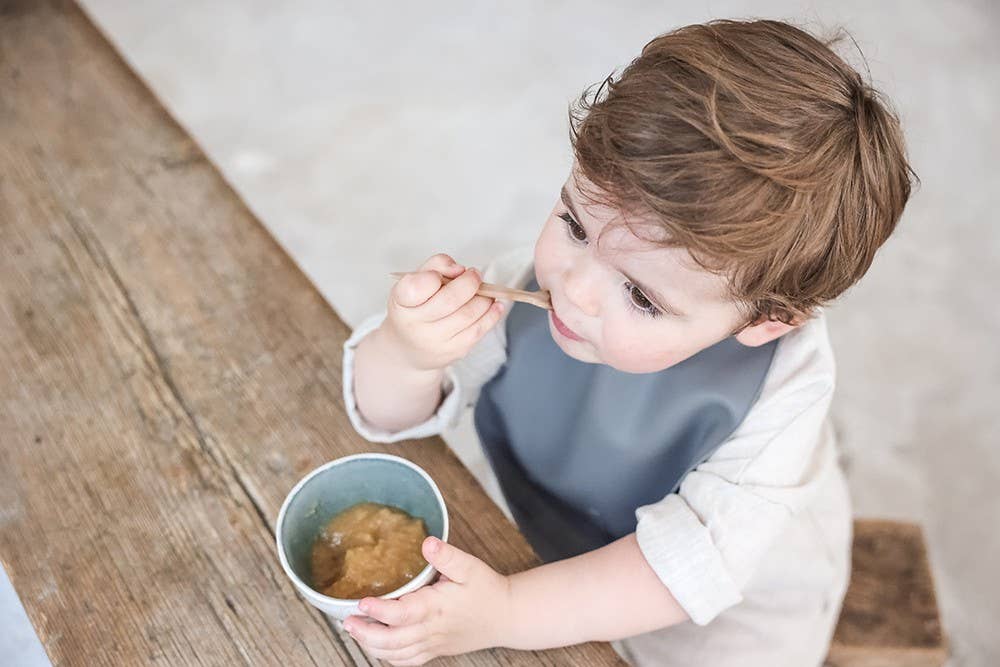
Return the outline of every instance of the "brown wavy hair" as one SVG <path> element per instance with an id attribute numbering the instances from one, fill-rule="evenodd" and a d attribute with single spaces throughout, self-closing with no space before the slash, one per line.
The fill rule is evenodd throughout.
<path id="1" fill-rule="evenodd" d="M 747 326 L 763 318 L 790 323 L 810 318 L 816 308 L 840 295 L 867 272 L 876 252 L 893 231 L 909 197 L 915 172 L 909 166 L 899 120 L 879 93 L 830 48 L 844 36 L 844 30 L 825 42 L 785 22 L 720 20 L 676 29 L 651 40 L 616 80 L 607 76 L 590 100 L 591 85 L 570 106 L 570 136 L 578 170 L 603 193 L 583 192 L 584 197 L 619 210 L 632 233 L 639 235 L 626 214 L 652 215 L 661 234 L 645 238 L 661 246 L 684 247 L 703 269 L 726 275 L 732 297 L 745 312 Z"/>

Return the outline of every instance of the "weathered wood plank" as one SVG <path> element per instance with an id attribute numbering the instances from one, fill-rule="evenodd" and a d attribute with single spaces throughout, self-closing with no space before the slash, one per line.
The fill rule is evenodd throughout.
<path id="1" fill-rule="evenodd" d="M 922 533 L 918 525 L 884 520 L 856 520 L 854 524 L 853 564 L 851 578 L 827 663 L 831 667 L 940 667 L 947 660 L 947 647 L 938 612 L 935 593 Z"/>
<path id="2" fill-rule="evenodd" d="M 284 495 L 305 472 L 330 459 L 362 451 L 386 451 L 405 456 L 432 472 L 452 512 L 452 541 L 506 573 L 538 563 L 526 543 L 439 438 L 385 446 L 365 442 L 354 432 L 344 412 L 341 391 L 341 345 L 350 332 L 250 213 L 183 130 L 177 126 L 81 12 L 71 3 L 7 2 L 0 13 L 0 435 L 0 556 L 54 664 L 367 664 L 354 643 L 331 632 L 320 615 L 299 598 L 282 573 L 273 548 L 273 524 Z M 543 652 L 486 651 L 438 661 L 442 664 L 622 664 L 609 646 L 594 644 Z"/>

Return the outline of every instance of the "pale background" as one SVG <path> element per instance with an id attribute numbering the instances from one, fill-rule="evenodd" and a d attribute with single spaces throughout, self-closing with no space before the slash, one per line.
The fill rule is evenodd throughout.
<path id="1" fill-rule="evenodd" d="M 803 2 L 668 2 L 364 3 L 242 1 L 84 0 L 83 4 L 351 327 L 384 305 L 391 270 L 410 270 L 439 250 L 480 268 L 498 253 L 534 240 L 570 165 L 566 107 L 584 87 L 625 66 L 651 37 L 680 25 L 719 17 L 787 19 L 815 32 L 844 25 L 859 42 L 877 87 L 888 94 L 901 114 L 914 166 L 922 180 L 894 236 L 880 253 L 867 277 L 827 312 L 840 372 L 833 414 L 844 449 L 856 515 L 914 520 L 924 527 L 954 666 L 990 665 L 1000 657 L 1000 534 L 1000 414 L 1000 356 L 996 348 L 1000 324 L 993 293 L 1000 284 L 1000 177 L 996 165 L 1000 134 L 992 122 L 999 99 L 998 4 L 987 0 L 944 3 L 846 1 L 827 6 Z M 48 664 L 7 580 L 0 574 L 0 665 Z M 445 438 L 479 476 L 483 474 L 466 424 Z M 855 65 L 861 62 L 848 39 L 843 52 Z"/>

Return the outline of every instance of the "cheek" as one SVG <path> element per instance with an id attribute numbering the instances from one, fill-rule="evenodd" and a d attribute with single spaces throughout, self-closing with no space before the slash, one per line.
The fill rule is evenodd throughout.
<path id="1" fill-rule="evenodd" d="M 657 333 L 649 333 L 654 330 L 648 327 L 645 332 L 640 331 L 644 323 L 615 318 L 614 322 L 606 322 L 602 332 L 602 341 L 600 352 L 602 362 L 624 372 L 637 373 L 648 373 L 663 370 L 676 364 L 695 353 L 697 349 L 686 343 L 687 337 L 677 331 L 671 331 L 670 327 L 656 327 Z"/>
<path id="2" fill-rule="evenodd" d="M 654 347 L 644 342 L 638 342 L 630 345 L 618 343 L 607 343 L 602 350 L 602 358 L 605 363 L 621 371 L 633 373 L 646 373 L 659 371 L 674 365 L 683 359 L 683 352 L 670 347 Z"/>
<path id="3" fill-rule="evenodd" d="M 534 252 L 535 272 L 540 277 L 548 274 L 560 263 L 560 254 L 562 249 L 557 234 L 550 219 L 543 228 L 536 242 Z"/>

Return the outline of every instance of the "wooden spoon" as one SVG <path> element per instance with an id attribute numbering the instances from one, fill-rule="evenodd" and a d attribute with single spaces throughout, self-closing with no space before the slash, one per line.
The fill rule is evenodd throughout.
<path id="1" fill-rule="evenodd" d="M 515 289 L 489 283 L 482 282 L 476 294 L 497 299 L 519 301 L 548 310 L 552 309 L 549 290 L 542 290 L 535 292 Z M 406 275 L 418 272 L 393 272 L 389 275 L 396 278 L 401 278 Z M 453 279 L 442 275 L 442 281 L 446 284 Z"/>

